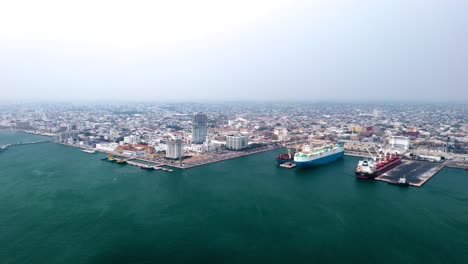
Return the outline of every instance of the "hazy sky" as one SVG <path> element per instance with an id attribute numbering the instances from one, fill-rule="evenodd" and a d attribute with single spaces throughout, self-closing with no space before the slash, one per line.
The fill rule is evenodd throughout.
<path id="1" fill-rule="evenodd" d="M 367 101 L 371 100 L 468 101 L 468 0 L 310 0 L 306 1 L 284 0 L 195 0 L 148 1 L 84 0 L 77 1 L 53 0 L 30 1 L 14 0 L 0 2 L 0 100 L 161 100 L 322 100 Z"/>

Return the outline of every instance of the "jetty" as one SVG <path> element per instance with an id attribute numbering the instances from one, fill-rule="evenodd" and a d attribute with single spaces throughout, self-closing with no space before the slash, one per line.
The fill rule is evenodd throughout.
<path id="1" fill-rule="evenodd" d="M 43 141 L 26 142 L 20 142 L 11 144 L 7 144 L 0 146 L 0 149 L 4 150 L 10 147 L 19 146 L 27 145 L 38 144 L 48 143 L 52 141 L 50 140 L 45 140 Z"/>

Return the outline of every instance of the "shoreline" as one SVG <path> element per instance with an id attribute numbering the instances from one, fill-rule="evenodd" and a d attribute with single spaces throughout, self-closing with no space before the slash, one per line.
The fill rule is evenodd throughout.
<path id="1" fill-rule="evenodd" d="M 109 154 L 126 158 L 140 161 L 153 163 L 158 166 L 166 166 L 179 169 L 188 169 L 218 162 L 237 158 L 246 156 L 265 152 L 282 148 L 282 146 L 271 146 L 273 147 L 268 147 L 245 153 L 246 152 L 238 151 L 240 152 L 233 151 L 226 153 L 220 154 L 217 158 L 198 162 L 195 164 L 189 164 L 181 166 L 178 164 L 179 160 L 174 161 L 174 163 L 163 162 L 155 160 L 144 159 L 144 158 L 125 155 L 121 153 L 107 151 L 96 149 L 95 150 L 100 153 Z M 73 145 L 65 143 L 57 143 L 57 144 L 80 149 L 89 149 L 83 146 Z M 227 156 L 222 154 L 229 154 Z"/>

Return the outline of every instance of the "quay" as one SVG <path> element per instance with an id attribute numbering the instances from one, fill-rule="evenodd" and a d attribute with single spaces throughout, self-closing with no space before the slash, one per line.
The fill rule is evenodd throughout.
<path id="1" fill-rule="evenodd" d="M 118 154 L 113 154 L 109 153 L 110 155 L 115 156 L 115 159 L 121 159 L 125 162 L 122 164 L 127 164 L 145 169 L 160 170 L 170 172 L 174 172 L 172 171 L 174 170 L 163 167 L 161 167 L 165 164 L 160 164 L 152 165 L 135 161 L 135 160 L 139 160 L 141 159 L 139 159 L 135 157 L 128 157 Z M 147 161 L 145 161 L 145 162 L 149 162 Z M 142 161 L 143 161 L 145 160 L 141 160 Z"/>
<path id="2" fill-rule="evenodd" d="M 141 163 L 131 160 L 126 160 L 127 164 L 139 167 L 145 169 L 149 169 L 160 170 L 170 172 L 174 171 L 172 169 L 168 169 L 164 167 L 161 166 L 163 166 L 162 164 L 156 165 L 151 165 L 143 163 Z"/>
<path id="3" fill-rule="evenodd" d="M 442 169 L 446 165 L 442 163 L 436 163 L 424 161 L 404 160 L 402 164 L 391 170 L 375 178 L 375 180 L 383 181 L 391 183 L 398 183 L 399 179 L 404 177 L 409 185 L 417 187 L 421 186 L 430 179 Z"/>
<path id="4" fill-rule="evenodd" d="M 460 169 L 464 169 L 467 170 L 468 168 L 468 162 L 465 160 L 449 160 L 451 161 L 446 161 L 446 163 L 445 167 L 452 168 Z"/>
<path id="5" fill-rule="evenodd" d="M 182 165 L 180 165 L 180 160 L 168 161 L 163 159 L 153 160 L 145 159 L 142 157 L 132 157 L 124 155 L 120 153 L 116 152 L 105 151 L 100 149 L 96 149 L 97 152 L 113 155 L 117 157 L 124 157 L 128 163 L 128 160 L 136 160 L 144 162 L 154 163 L 155 170 L 174 171 L 161 166 L 165 166 L 180 169 L 187 169 L 227 160 L 273 150 L 276 149 L 283 148 L 283 146 L 277 145 L 267 145 L 267 146 L 246 150 L 238 151 L 234 151 L 228 150 L 221 153 L 212 153 L 210 157 L 206 157 L 201 159 L 193 160 L 183 160 Z M 85 147 L 72 144 L 62 143 L 57 143 L 59 144 L 72 147 L 83 149 L 88 149 Z"/>
<path id="6" fill-rule="evenodd" d="M 180 169 L 187 169 L 205 165 L 222 161 L 227 160 L 233 159 L 250 155 L 264 152 L 269 151 L 280 148 L 283 148 L 283 146 L 270 145 L 254 149 L 237 151 L 227 150 L 222 153 L 211 154 L 211 156 L 195 160 L 183 160 L 182 164 L 181 166 L 178 159 L 172 163 L 166 162 L 162 165 L 164 165 Z"/>

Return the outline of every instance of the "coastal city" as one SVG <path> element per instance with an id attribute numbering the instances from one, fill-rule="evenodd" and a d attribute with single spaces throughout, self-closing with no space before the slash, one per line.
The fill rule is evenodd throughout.
<path id="1" fill-rule="evenodd" d="M 274 149 L 287 148 L 290 156 L 285 161 L 292 161 L 291 152 L 297 152 L 305 146 L 319 147 L 330 143 L 341 142 L 347 155 L 370 156 L 389 150 L 394 153 L 433 162 L 448 159 L 454 160 L 458 167 L 466 167 L 466 155 L 468 151 L 468 121 L 465 105 L 423 104 L 357 104 L 319 103 L 315 104 L 299 103 L 179 103 L 85 104 L 41 104 L 33 105 L 15 104 L 2 107 L 0 118 L 0 128 L 18 130 L 52 137 L 54 142 L 81 148 L 87 153 L 103 152 L 109 154 L 108 159 L 132 164 L 148 169 L 169 169 L 165 166 L 184 169 Z"/>
<path id="2" fill-rule="evenodd" d="M 0 126 L 0 264 L 61 264 L 212 263 L 235 264 L 288 263 L 431 264 L 468 262 L 468 51 L 468 15 L 468 1 L 372 1 L 241 0 L 161 1 L 41 1 L 1 1 L 0 12 Z"/>

